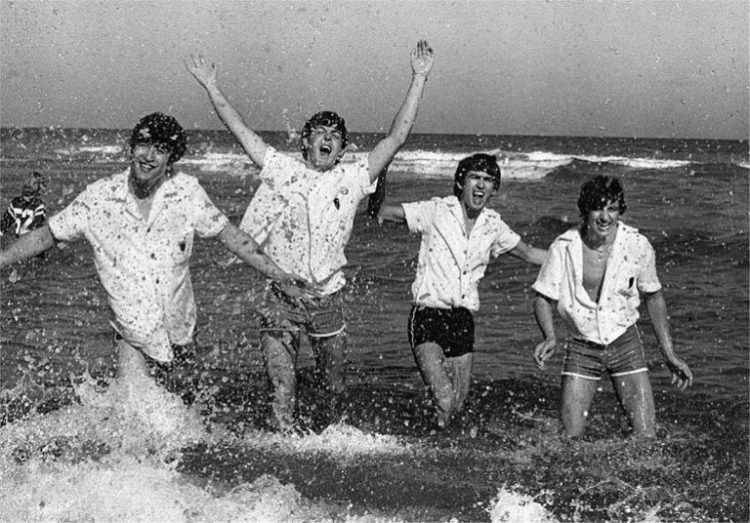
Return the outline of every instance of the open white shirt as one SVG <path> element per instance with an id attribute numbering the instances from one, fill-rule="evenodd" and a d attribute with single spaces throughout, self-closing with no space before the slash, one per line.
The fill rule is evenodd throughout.
<path id="1" fill-rule="evenodd" d="M 317 291 L 325 295 L 332 294 L 345 285 L 345 278 L 341 269 L 346 263 L 344 251 L 350 237 L 357 208 L 363 198 L 374 192 L 376 185 L 370 181 L 367 156 L 355 163 L 339 164 L 329 171 L 321 172 L 308 168 L 306 163 L 267 147 L 260 176 L 262 181 L 244 215 L 240 228 L 252 236 L 266 254 L 283 270 L 300 276 L 313 284 Z"/>
<path id="2" fill-rule="evenodd" d="M 409 231 L 422 233 L 416 277 L 412 286 L 413 302 L 418 305 L 435 308 L 464 307 L 474 312 L 479 309 L 478 284 L 485 272 L 490 259 L 513 249 L 518 245 L 520 238 L 501 218 L 500 214 L 488 208 L 482 210 L 468 235 L 461 204 L 455 195 L 418 202 L 402 204 Z"/>
<path id="3" fill-rule="evenodd" d="M 583 286 L 583 243 L 578 229 L 572 229 L 559 236 L 550 247 L 548 257 L 532 287 L 535 291 L 557 302 L 558 311 L 566 323 L 571 335 L 599 344 L 610 344 L 639 319 L 640 292 L 650 293 L 658 291 L 661 287 L 655 267 L 655 253 L 649 241 L 634 228 L 618 221 L 618 228 L 608 259 L 598 303 L 592 300 Z"/>
<path id="4" fill-rule="evenodd" d="M 127 342 L 160 362 L 173 360 L 172 344 L 182 345 L 191 342 L 196 320 L 196 309 L 189 269 L 194 234 L 203 237 L 216 237 L 227 226 L 228 220 L 213 204 L 195 178 L 179 173 L 167 179 L 156 191 L 148 220 L 144 220 L 128 187 L 129 170 L 92 183 L 68 206 L 48 221 L 52 234 L 57 240 L 68 241 L 83 237 L 92 245 L 96 268 L 114 314 L 114 326 Z"/>

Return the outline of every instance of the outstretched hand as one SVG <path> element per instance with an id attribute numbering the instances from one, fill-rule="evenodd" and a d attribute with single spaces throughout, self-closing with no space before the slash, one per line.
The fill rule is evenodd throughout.
<path id="1" fill-rule="evenodd" d="M 215 84 L 217 80 L 219 66 L 216 63 L 208 61 L 201 55 L 193 55 L 191 54 L 189 59 L 185 59 L 185 64 L 188 71 L 205 87 L 211 84 Z"/>
<path id="2" fill-rule="evenodd" d="M 537 345 L 534 352 L 534 360 L 539 370 L 544 370 L 545 363 L 554 353 L 556 349 L 556 339 L 546 339 Z"/>
<path id="3" fill-rule="evenodd" d="M 693 376 L 691 371 L 685 362 L 675 356 L 671 359 L 667 360 L 667 365 L 672 374 L 672 378 L 671 383 L 681 390 L 683 390 L 692 385 L 693 380 Z"/>
<path id="4" fill-rule="evenodd" d="M 421 40 L 417 43 L 417 47 L 411 51 L 411 66 L 414 75 L 422 75 L 426 77 L 432 69 L 434 61 L 433 52 L 427 41 Z"/>

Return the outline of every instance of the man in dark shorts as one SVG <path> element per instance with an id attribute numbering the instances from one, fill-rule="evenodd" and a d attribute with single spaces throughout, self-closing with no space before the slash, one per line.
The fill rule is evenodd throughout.
<path id="1" fill-rule="evenodd" d="M 567 325 L 570 334 L 562 374 L 562 419 L 564 432 L 573 438 L 582 435 L 590 407 L 602 375 L 609 374 L 618 397 L 636 436 L 654 437 L 656 432 L 654 402 L 642 340 L 636 325 L 641 294 L 645 298 L 646 306 L 664 357 L 672 375 L 672 382 L 682 389 L 692 384 L 692 374 L 687 364 L 675 355 L 671 337 L 666 305 L 656 271 L 654 250 L 648 240 L 635 229 L 619 221 L 626 208 L 623 187 L 615 177 L 596 176 L 582 186 L 578 203 L 581 220 L 580 227 L 563 233 L 551 245 L 548 258 L 543 266 L 533 287 L 537 294 L 534 304 L 535 314 L 545 340 L 536 346 L 534 358 L 540 370 L 555 351 L 557 343 L 555 335 L 552 309 L 557 308 Z"/>
<path id="2" fill-rule="evenodd" d="M 502 220 L 500 214 L 485 207 L 500 187 L 501 172 L 495 157 L 487 154 L 475 154 L 460 161 L 454 177 L 454 195 L 430 200 L 397 205 L 383 204 L 379 212 L 379 219 L 404 224 L 412 231 L 422 235 L 416 278 L 412 286 L 413 304 L 408 323 L 408 337 L 420 373 L 432 396 L 437 412 L 437 423 L 440 428 L 447 426 L 454 415 L 462 410 L 469 390 L 474 354 L 474 328 L 473 313 L 479 309 L 478 283 L 483 276 L 490 258 L 506 253 L 530 263 L 541 265 L 546 255 L 545 251 L 528 245 Z"/>

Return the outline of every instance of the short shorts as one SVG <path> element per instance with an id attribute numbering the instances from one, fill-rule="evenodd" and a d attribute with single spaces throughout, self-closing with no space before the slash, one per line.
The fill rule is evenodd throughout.
<path id="1" fill-rule="evenodd" d="M 275 282 L 271 282 L 264 291 L 263 302 L 257 307 L 261 317 L 261 330 L 265 332 L 279 331 L 296 332 L 305 331 L 309 337 L 324 338 L 340 334 L 345 330 L 346 326 L 344 311 L 343 291 L 339 291 L 332 294 L 304 301 L 288 297 Z"/>
<path id="2" fill-rule="evenodd" d="M 445 357 L 458 357 L 474 351 L 474 322 L 472 312 L 463 307 L 447 309 L 442 309 L 418 306 L 413 306 L 410 313 L 408 323 L 408 338 L 412 351 L 416 346 L 429 342 L 436 343 L 442 348 Z"/>
<path id="3" fill-rule="evenodd" d="M 599 380 L 605 372 L 614 377 L 648 371 L 644 348 L 638 329 L 634 324 L 624 333 L 610 344 L 603 345 L 580 339 L 572 338 L 567 341 L 566 352 L 562 374 L 565 375 L 581 377 L 586 379 Z"/>

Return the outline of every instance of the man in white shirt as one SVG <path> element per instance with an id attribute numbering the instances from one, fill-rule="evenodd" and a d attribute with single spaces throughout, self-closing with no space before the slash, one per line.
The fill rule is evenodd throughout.
<path id="1" fill-rule="evenodd" d="M 654 437 L 656 433 L 654 403 L 642 341 L 636 325 L 641 294 L 645 298 L 646 306 L 663 355 L 672 374 L 672 382 L 682 389 L 692 384 L 692 374 L 687 364 L 675 355 L 669 325 L 666 305 L 656 271 L 654 250 L 648 240 L 635 229 L 619 221 L 626 208 L 623 187 L 615 177 L 597 176 L 583 184 L 578 202 L 581 219 L 580 227 L 563 233 L 551 245 L 548 258 L 532 288 L 537 292 L 534 304 L 535 314 L 545 340 L 535 347 L 534 359 L 541 370 L 557 347 L 552 310 L 556 307 L 568 327 L 569 336 L 562 375 L 562 397 L 561 416 L 565 433 L 573 438 L 583 434 L 585 422 L 601 376 L 605 373 L 609 374 L 618 397 L 636 436 Z"/>
<path id="2" fill-rule="evenodd" d="M 135 127 L 130 138 L 131 165 L 125 171 L 92 183 L 65 208 L 50 218 L 47 224 L 22 236 L 11 246 L 0 253 L 0 267 L 31 257 L 55 246 L 57 242 L 85 238 L 92 246 L 96 268 L 112 311 L 118 357 L 117 376 L 125 380 L 154 377 L 167 386 L 175 358 L 190 358 L 186 353 L 192 340 L 197 314 L 189 270 L 194 235 L 217 238 L 228 249 L 253 267 L 286 287 L 294 284 L 294 277 L 286 273 L 260 251 L 253 239 L 233 225 L 213 204 L 195 178 L 175 171 L 174 165 L 186 151 L 186 135 L 175 118 L 159 113 L 153 113 L 142 118 Z M 195 391 L 186 391 L 186 399 Z"/>
<path id="3" fill-rule="evenodd" d="M 404 101 L 394 120 L 387 136 L 361 161 L 348 164 L 340 163 L 348 142 L 345 120 L 332 111 L 318 112 L 306 123 L 301 135 L 303 161 L 282 154 L 266 144 L 259 135 L 248 127 L 217 86 L 218 66 L 196 55 L 185 65 L 205 89 L 220 118 L 237 139 L 251 159 L 261 168 L 260 177 L 262 182 L 249 205 L 241 226 L 253 236 L 265 253 L 281 267 L 302 277 L 314 292 L 303 298 L 290 298 L 276 286 L 267 287 L 265 306 L 262 316 L 262 347 L 267 371 L 273 387 L 272 424 L 278 430 L 295 430 L 296 366 L 301 332 L 306 333 L 315 354 L 318 377 L 328 397 L 329 416 L 338 416 L 344 391 L 346 342 L 342 290 L 346 281 L 342 269 L 346 262 L 344 249 L 351 235 L 355 213 L 361 200 L 374 191 L 377 178 L 405 142 L 414 123 L 423 90 L 433 63 L 433 53 L 427 42 L 421 40 L 411 54 L 412 81 Z"/>
<path id="4" fill-rule="evenodd" d="M 408 225 L 410 232 L 422 233 L 416 277 L 412 286 L 413 304 L 409 319 L 409 340 L 419 370 L 436 406 L 438 426 L 442 428 L 449 424 L 453 416 L 462 410 L 469 390 L 474 353 L 474 328 L 473 313 L 479 309 L 478 283 L 483 276 L 490 259 L 506 253 L 530 263 L 541 265 L 546 255 L 545 251 L 528 245 L 502 220 L 500 214 L 485 207 L 500 187 L 501 171 L 494 156 L 479 153 L 465 158 L 459 162 L 454 178 L 454 196 L 398 205 L 384 204 L 379 211 L 379 219 Z"/>

